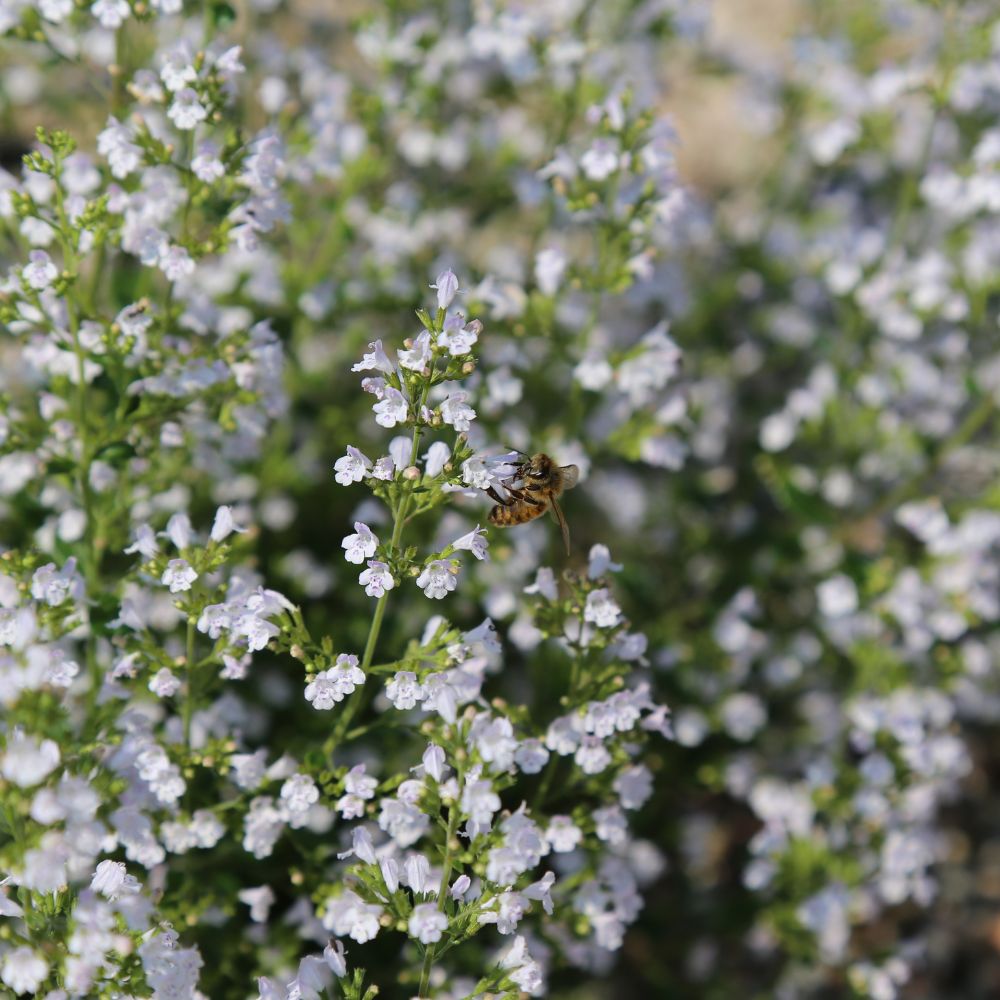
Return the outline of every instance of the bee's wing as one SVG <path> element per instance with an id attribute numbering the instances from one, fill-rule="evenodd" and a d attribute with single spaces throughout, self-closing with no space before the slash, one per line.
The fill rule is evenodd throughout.
<path id="1" fill-rule="evenodd" d="M 580 470 L 576 464 L 563 466 L 559 469 L 562 474 L 562 489 L 567 490 L 573 488 L 579 481 Z"/>
<path id="2" fill-rule="evenodd" d="M 568 524 L 562 511 L 557 501 L 553 497 L 551 500 L 551 508 L 559 524 L 567 555 L 570 555 L 570 537 Z"/>

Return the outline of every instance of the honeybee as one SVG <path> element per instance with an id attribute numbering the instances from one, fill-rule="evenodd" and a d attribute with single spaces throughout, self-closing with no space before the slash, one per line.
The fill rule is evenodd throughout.
<path id="1" fill-rule="evenodd" d="M 559 497 L 578 483 L 580 469 L 575 465 L 558 466 L 551 457 L 543 453 L 538 453 L 515 465 L 515 475 L 500 482 L 508 497 L 503 497 L 492 485 L 485 491 L 498 503 L 489 511 L 488 521 L 499 528 L 525 523 L 539 517 L 548 511 L 552 512 L 559 524 L 567 554 L 570 553 L 569 528 L 558 501 Z"/>

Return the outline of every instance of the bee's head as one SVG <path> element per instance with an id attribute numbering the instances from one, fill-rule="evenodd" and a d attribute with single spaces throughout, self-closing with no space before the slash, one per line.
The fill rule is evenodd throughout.
<path id="1" fill-rule="evenodd" d="M 530 459 L 524 471 L 527 475 L 531 477 L 544 479 L 550 474 L 553 463 L 551 458 L 547 455 L 543 453 L 535 453 Z"/>

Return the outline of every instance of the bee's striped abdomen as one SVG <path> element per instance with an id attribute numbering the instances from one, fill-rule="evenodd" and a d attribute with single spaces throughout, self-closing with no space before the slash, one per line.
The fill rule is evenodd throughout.
<path id="1" fill-rule="evenodd" d="M 521 502 L 517 502 L 506 506 L 496 505 L 489 512 L 488 519 L 491 524 L 500 527 L 505 527 L 520 524 L 535 519 L 546 511 L 548 504 L 544 502 L 534 505 Z"/>

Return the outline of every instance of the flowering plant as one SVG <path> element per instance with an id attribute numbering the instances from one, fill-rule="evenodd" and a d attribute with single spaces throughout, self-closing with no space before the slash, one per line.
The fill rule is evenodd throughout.
<path id="1" fill-rule="evenodd" d="M 284 1000 L 574 995 L 603 978 L 648 996 L 963 997 L 990 995 L 997 972 L 992 831 L 1000 522 L 996 484 L 998 129 L 1000 21 L 992 6 L 947 0 L 759 6 L 763 34 L 735 8 L 665 0 L 397 0 L 388 4 L 197 0 L 0 0 L 0 643 L 0 985 L 12 997 Z M 572 467 L 568 551 L 547 517 L 563 487 L 538 469 Z"/>

